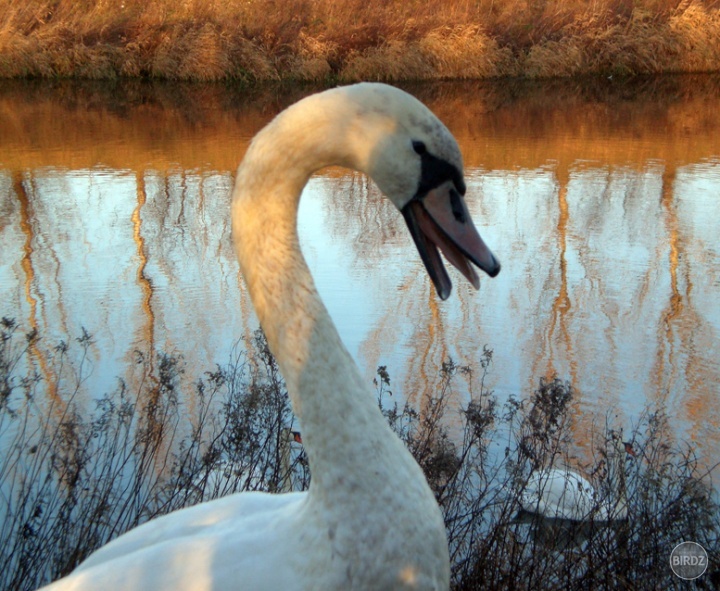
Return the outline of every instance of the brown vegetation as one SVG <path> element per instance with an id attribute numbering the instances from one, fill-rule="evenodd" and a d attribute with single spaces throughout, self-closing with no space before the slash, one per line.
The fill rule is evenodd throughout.
<path id="1" fill-rule="evenodd" d="M 249 81 L 276 79 L 319 80 L 478 78 L 501 76 L 547 77 L 586 74 L 634 74 L 663 72 L 716 71 L 720 69 L 720 2 L 716 0 L 524 0 L 450 0 L 443 2 L 360 0 L 227 0 L 142 1 L 138 0 L 27 0 L 0 0 L 0 77 L 152 77 L 188 80 L 239 79 Z"/>
<path id="2" fill-rule="evenodd" d="M 136 363 L 149 377 L 136 390 L 126 383 L 95 400 L 94 411 L 80 400 L 92 338 L 85 330 L 74 342 L 49 345 L 35 330 L 25 335 L 12 319 L 0 319 L 0 476 L 0 589 L 26 591 L 66 574 L 98 547 L 136 525 L 179 508 L 241 490 L 277 491 L 279 483 L 287 478 L 295 490 L 306 490 L 311 476 L 304 451 L 295 449 L 290 462 L 283 462 L 279 450 L 281 432 L 296 425 L 278 368 L 260 331 L 233 354 L 229 363 L 195 378 L 195 411 L 183 404 L 188 393 L 181 390 L 182 356 L 137 355 Z M 533 468 L 569 466 L 593 480 L 601 504 L 617 497 L 608 468 L 607 439 L 614 420 L 593 428 L 588 459 L 579 458 L 573 435 L 574 389 L 558 379 L 542 380 L 530 397 L 511 397 L 503 404 L 484 386 L 493 352 L 484 348 L 477 368 L 460 366 L 449 360 L 441 364 L 439 389 L 424 401 L 422 410 L 392 402 L 390 376 L 385 367 L 379 366 L 375 383 L 379 406 L 389 423 L 420 464 L 444 514 L 452 563 L 452 590 L 650 590 L 683 588 L 668 566 L 670 553 L 680 540 L 693 540 L 707 549 L 710 565 L 697 587 L 714 584 L 720 538 L 720 507 L 711 482 L 718 465 L 702 470 L 692 444 L 677 441 L 662 406 L 644 413 L 633 430 L 622 433 L 636 452 L 625 464 L 628 519 L 606 523 L 589 516 L 581 522 L 518 518 L 518 499 Z M 45 401 L 46 385 L 31 369 L 32 343 L 47 350 L 64 381 L 59 391 L 62 409 Z M 451 437 L 447 425 L 457 380 L 473 379 L 480 392 L 461 410 L 457 436 Z"/>

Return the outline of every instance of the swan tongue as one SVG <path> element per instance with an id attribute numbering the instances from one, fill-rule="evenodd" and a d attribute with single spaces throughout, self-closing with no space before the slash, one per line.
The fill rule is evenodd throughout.
<path id="1" fill-rule="evenodd" d="M 500 272 L 500 264 L 486 245 L 475 228 L 464 201 L 451 182 L 447 182 L 428 192 L 424 197 L 413 199 L 403 208 L 402 212 L 420 255 L 441 299 L 446 299 L 450 294 L 452 285 L 438 252 L 438 247 L 447 260 L 461 272 L 475 288 L 479 288 L 479 278 L 469 262 L 473 263 L 493 278 Z"/>

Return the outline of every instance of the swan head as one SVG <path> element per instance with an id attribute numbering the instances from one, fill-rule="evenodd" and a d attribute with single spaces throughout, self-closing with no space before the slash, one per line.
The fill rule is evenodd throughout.
<path id="1" fill-rule="evenodd" d="M 356 122 L 349 134 L 360 158 L 355 167 L 366 172 L 403 215 L 427 271 L 440 297 L 444 300 L 450 295 L 452 284 L 440 257 L 439 252 L 478 289 L 479 280 L 473 264 L 493 278 L 500 270 L 499 262 L 481 238 L 468 211 L 464 197 L 466 190 L 461 152 L 454 137 L 442 122 L 422 103 L 403 91 L 387 85 L 365 83 L 335 90 L 345 92 L 356 106 Z"/>
<path id="2" fill-rule="evenodd" d="M 241 226 L 249 220 L 269 217 L 266 201 L 257 201 L 254 196 L 268 193 L 266 183 L 276 183 L 275 194 L 285 194 L 296 201 L 312 173 L 326 166 L 335 165 L 347 167 L 367 174 L 403 215 L 429 275 L 440 297 L 445 300 L 450 294 L 452 285 L 439 252 L 478 289 L 479 279 L 473 265 L 493 277 L 500 271 L 500 264 L 480 236 L 469 214 L 464 198 L 466 191 L 461 152 L 454 137 L 441 121 L 421 102 L 402 90 L 380 83 L 361 83 L 327 90 L 307 97 L 282 112 L 253 139 L 236 178 L 233 219 L 239 236 L 242 232 Z M 281 207 L 271 213 L 277 221 L 284 217 L 287 225 L 295 222 L 297 212 L 296 208 Z M 263 214 L 251 215 L 246 208 L 256 205 Z M 276 174 L 279 165 L 284 169 L 281 177 Z"/>

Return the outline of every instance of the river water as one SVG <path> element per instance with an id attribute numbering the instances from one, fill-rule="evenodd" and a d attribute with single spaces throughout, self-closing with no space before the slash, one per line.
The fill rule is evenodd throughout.
<path id="1" fill-rule="evenodd" d="M 493 363 L 484 384 L 502 399 L 530 394 L 541 375 L 569 379 L 578 392 L 577 424 L 602 424 L 610 413 L 615 424 L 629 429 L 647 406 L 665 405 L 680 439 L 687 439 L 707 466 L 720 456 L 720 82 L 717 77 L 665 77 L 660 79 L 528 82 L 438 83 L 406 86 L 445 122 L 458 140 L 465 159 L 468 205 L 482 236 L 504 265 L 498 278 L 483 277 L 477 293 L 453 270 L 454 294 L 444 303 L 437 298 L 399 215 L 362 176 L 338 169 L 322 170 L 311 179 L 302 199 L 299 225 L 304 252 L 340 334 L 370 383 L 378 365 L 387 365 L 395 395 L 417 401 L 438 388 L 440 363 L 448 357 L 477 369 L 484 345 L 493 350 Z M 234 87 L 142 83 L 2 82 L 0 91 L 0 315 L 14 318 L 26 331 L 36 327 L 47 343 L 72 342 L 85 327 L 93 336 L 82 394 L 90 399 L 112 390 L 120 377 L 130 381 L 135 351 L 160 350 L 183 355 L 188 398 L 193 396 L 192 381 L 217 363 L 225 363 L 235 342 L 257 326 L 232 250 L 228 211 L 234 172 L 252 136 L 279 110 L 313 90 L 305 87 L 243 89 Z M 479 371 L 456 385 L 458 406 L 478 391 Z M 50 386 L 55 378 L 39 351 L 34 362 Z"/>

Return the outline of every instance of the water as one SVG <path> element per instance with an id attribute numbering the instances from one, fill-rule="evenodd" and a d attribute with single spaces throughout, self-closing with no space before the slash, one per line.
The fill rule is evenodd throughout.
<path id="1" fill-rule="evenodd" d="M 448 357 L 477 368 L 484 344 L 495 352 L 486 384 L 502 399 L 531 392 L 540 376 L 556 374 L 578 388 L 578 445 L 582 447 L 585 428 L 612 415 L 616 426 L 630 428 L 647 404 L 666 403 L 679 437 L 691 441 L 706 466 L 720 453 L 720 245 L 720 79 L 673 77 L 638 81 L 449 83 L 407 86 L 445 121 L 457 138 L 465 158 L 469 208 L 482 235 L 504 265 L 497 279 L 483 277 L 477 293 L 453 270 L 454 294 L 446 303 L 438 301 L 400 217 L 363 177 L 334 168 L 314 175 L 303 197 L 300 213 L 301 242 L 320 291 L 348 347 L 370 382 L 378 365 L 388 365 L 395 394 L 415 400 L 437 389 L 439 364 Z M 250 92 L 218 86 L 21 82 L 0 82 L 0 315 L 15 318 L 26 330 L 37 328 L 48 343 L 74 340 L 84 326 L 94 337 L 82 394 L 89 400 L 113 389 L 119 377 L 132 382 L 134 352 L 155 349 L 184 355 L 187 397 L 193 397 L 191 383 L 204 371 L 226 361 L 234 343 L 257 327 L 231 246 L 228 210 L 234 171 L 251 137 L 280 109 L 311 90 L 264 88 Z M 478 372 L 456 391 L 458 405 L 478 390 Z M 39 352 L 35 362 L 50 384 L 55 378 Z"/>

